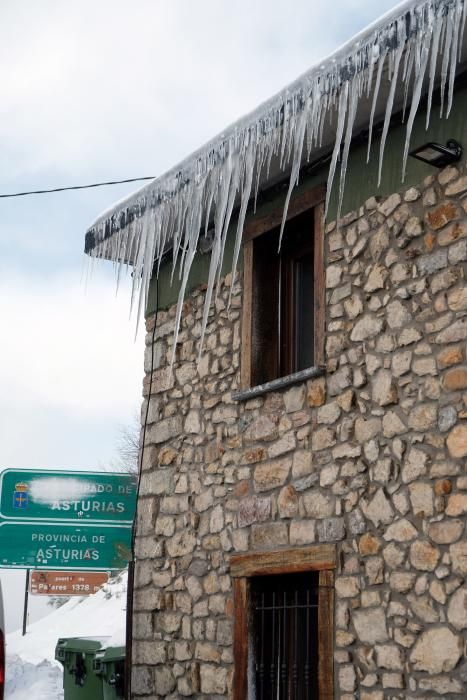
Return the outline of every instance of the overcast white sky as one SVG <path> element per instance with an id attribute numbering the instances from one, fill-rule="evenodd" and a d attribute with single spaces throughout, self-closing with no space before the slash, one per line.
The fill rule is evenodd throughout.
<path id="1" fill-rule="evenodd" d="M 0 4 L 0 193 L 160 174 L 327 55 L 396 3 L 392 0 L 292 0 L 287 7 L 283 0 L 97 0 L 3 0 Z M 140 404 L 142 373 L 142 337 L 134 342 L 134 321 L 128 321 L 129 295 L 123 287 L 116 299 L 112 269 L 107 262 L 96 268 L 87 291 L 82 283 L 84 231 L 98 213 L 134 188 L 127 185 L 80 192 L 0 200 L 0 318 L 2 322 L 0 376 L 0 469 L 9 467 L 92 468 L 114 460 L 118 425 L 129 423 Z M 21 574 L 1 572 L 0 577 L 7 588 L 9 627 L 19 626 L 21 602 L 17 592 Z"/>

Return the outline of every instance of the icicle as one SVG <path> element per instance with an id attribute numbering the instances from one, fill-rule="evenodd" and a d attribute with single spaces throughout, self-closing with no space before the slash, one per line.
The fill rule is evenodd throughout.
<path id="1" fill-rule="evenodd" d="M 462 19 L 461 16 L 462 11 L 461 4 L 461 0 L 457 0 L 457 2 L 453 14 L 454 14 L 453 23 L 453 38 L 451 50 L 450 65 L 448 92 L 448 104 L 446 114 L 446 119 L 448 118 L 451 110 L 453 99 L 454 86 L 456 62 L 458 51 L 459 29 L 460 31 Z"/>
<path id="2" fill-rule="evenodd" d="M 467 0 L 462 0 L 461 5 L 462 3 L 462 17 L 460 30 L 459 47 L 458 61 L 460 62 L 461 58 L 461 52 L 463 41 L 465 29 L 467 14 Z"/>
<path id="3" fill-rule="evenodd" d="M 231 284 L 229 295 L 227 308 L 230 308 L 231 301 L 235 280 L 239 256 L 241 247 L 243 230 L 247 209 L 251 193 L 253 179 L 254 165 L 254 154 L 251 149 L 246 155 L 245 166 L 245 182 L 243 188 L 240 208 L 237 225 L 235 244 L 232 263 Z"/>
<path id="4" fill-rule="evenodd" d="M 347 108 L 349 85 L 348 81 L 346 81 L 343 90 L 341 90 L 338 111 L 338 119 L 335 142 L 328 176 L 328 185 L 326 194 L 325 215 L 326 217 L 329 206 L 331 191 L 335 173 L 336 166 L 340 151 L 344 127 Z"/>
<path id="5" fill-rule="evenodd" d="M 407 48 L 405 66 L 404 65 L 403 81 L 405 85 L 404 90 L 404 95 L 402 113 L 402 122 L 405 123 L 405 117 L 408 99 L 411 78 L 414 67 L 414 54 L 413 47 L 409 44 Z"/>
<path id="6" fill-rule="evenodd" d="M 306 114 L 304 110 L 300 117 L 299 127 L 297 131 L 294 153 L 292 172 L 290 177 L 288 190 L 284 206 L 282 219 L 279 236 L 279 243 L 278 248 L 280 251 L 289 204 L 293 189 L 298 184 L 299 178 L 300 166 L 306 127 Z"/>
<path id="7" fill-rule="evenodd" d="M 380 143 L 378 173 L 378 187 L 381 185 L 382 169 L 386 140 L 392 113 L 394 98 L 399 72 L 399 67 L 404 48 L 404 44 L 400 43 L 397 49 L 395 57 L 394 68 L 390 89 L 386 105 L 386 109 L 382 133 Z"/>
<path id="8" fill-rule="evenodd" d="M 137 283 L 144 288 L 145 280 L 151 273 L 151 267 L 144 264 L 148 257 L 147 251 L 151 230 L 149 225 L 150 211 L 147 207 L 141 219 L 138 241 L 138 247 L 135 267 L 141 270 L 142 274 L 142 279 Z M 140 294 L 138 301 L 137 324 L 136 322 L 135 338 L 138 330 L 138 325 L 143 305 L 144 299 L 142 299 L 143 294 Z M 137 291 L 136 286 L 135 287 L 135 291 Z"/>
<path id="9" fill-rule="evenodd" d="M 183 206 L 181 207 L 181 211 L 177 217 L 177 225 L 175 229 L 173 237 L 172 256 L 172 268 L 170 280 L 170 284 L 172 285 L 177 265 L 179 259 L 182 242 L 183 229 L 185 224 L 185 219 L 187 211 L 187 204 L 182 199 Z"/>
<path id="10" fill-rule="evenodd" d="M 375 64 L 379 61 L 380 53 L 380 48 L 376 43 L 369 51 L 370 56 L 369 61 L 369 67 L 367 81 L 367 98 L 369 98 L 372 83 L 374 68 Z"/>
<path id="11" fill-rule="evenodd" d="M 375 110 L 380 88 L 381 78 L 383 68 L 387 53 L 386 49 L 379 60 L 375 87 L 374 89 L 373 98 L 370 116 L 369 127 L 368 145 L 367 154 L 367 163 L 369 162 L 371 149 L 373 127 Z"/>
<path id="12" fill-rule="evenodd" d="M 343 199 L 348 157 L 352 135 L 358 103 L 358 77 L 354 77 L 350 87 L 350 93 L 347 120 L 347 126 L 341 164 L 337 218 L 340 218 L 341 208 Z"/>
<path id="13" fill-rule="evenodd" d="M 183 270 L 181 286 L 178 298 L 175 318 L 174 331 L 171 366 L 175 359 L 177 342 L 180 326 L 181 316 L 188 279 L 192 264 L 196 254 L 199 234 L 201 228 L 202 206 L 197 206 L 197 214 L 190 228 L 189 239 L 189 247 Z"/>
<path id="14" fill-rule="evenodd" d="M 407 160 L 410 144 L 410 139 L 414 121 L 420 101 L 422 86 L 426 70 L 429 54 L 431 39 L 431 34 L 426 32 L 421 49 L 421 58 L 418 75 L 415 82 L 410 113 L 407 123 L 406 134 L 403 157 L 402 174 L 402 182 L 405 178 Z"/>
<path id="15" fill-rule="evenodd" d="M 433 40 L 432 42 L 431 55 L 428 96 L 426 120 L 426 131 L 429 125 L 431 112 L 432 102 L 437 61 L 438 57 L 442 23 L 438 21 L 434 26 Z"/>
<path id="16" fill-rule="evenodd" d="M 215 297 L 217 299 L 219 289 L 223 263 L 225 247 L 230 222 L 237 192 L 239 187 L 240 175 L 238 154 L 235 154 L 232 159 L 233 163 L 232 170 L 231 184 L 229 190 L 229 194 L 224 221 L 221 239 L 221 243 L 219 259 L 217 266 L 216 292 Z"/>
<path id="17" fill-rule="evenodd" d="M 441 82 L 440 91 L 441 95 L 440 118 L 443 114 L 445 91 L 448 69 L 451 52 L 450 53 L 453 33 L 452 19 L 450 14 L 448 14 L 445 23 L 444 51 L 443 56 L 441 74 Z"/>
<path id="18" fill-rule="evenodd" d="M 208 281 L 202 320 L 202 325 L 198 356 L 198 363 L 201 357 L 204 340 L 216 274 L 221 256 L 221 243 L 223 227 L 227 205 L 232 171 L 232 165 L 231 154 L 229 153 L 227 158 L 223 180 L 219 184 L 219 201 L 216 208 L 215 227 L 214 243 L 211 254 L 211 262 L 208 277 Z"/>
<path id="19" fill-rule="evenodd" d="M 286 150 L 287 140 L 289 125 L 290 115 L 290 101 L 287 94 L 286 96 L 283 108 L 283 113 L 284 115 L 283 120 L 282 137 L 281 142 L 280 165 L 281 169 L 283 168 L 286 160 L 285 156 Z"/>
<path id="20" fill-rule="evenodd" d="M 318 142 L 318 146 L 321 148 L 323 141 L 323 137 L 325 121 L 326 117 L 328 114 L 328 106 L 327 104 L 325 108 L 324 106 L 321 110 L 319 126 Z M 326 97 L 326 102 L 328 101 Z M 331 117 L 332 119 L 332 115 L 330 115 Z"/>
<path id="21" fill-rule="evenodd" d="M 155 259 L 151 255 L 151 251 L 153 250 L 152 239 L 149 226 L 149 221 L 151 217 L 150 211 L 147 210 L 143 226 L 144 228 L 144 233 L 142 237 L 144 247 L 143 250 L 143 258 L 141 266 L 142 270 L 142 279 L 140 283 L 142 286 L 143 293 L 139 295 L 137 315 L 137 321 L 135 331 L 135 339 L 136 339 L 139 327 L 139 323 L 143 309 L 143 305 L 147 296 L 147 291 L 149 287 L 150 279 L 152 270 L 152 266 L 144 265 L 144 260 L 151 260 Z"/>

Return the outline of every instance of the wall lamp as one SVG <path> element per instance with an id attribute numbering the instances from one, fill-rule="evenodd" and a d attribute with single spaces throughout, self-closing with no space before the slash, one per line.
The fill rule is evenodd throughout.
<path id="1" fill-rule="evenodd" d="M 438 168 L 442 168 L 459 160 L 462 155 L 462 146 L 454 138 L 447 141 L 446 146 L 432 142 L 429 142 L 411 151 L 409 155 L 423 162 Z"/>
<path id="2" fill-rule="evenodd" d="M 198 248 L 201 254 L 205 254 L 209 253 L 212 249 L 214 244 L 215 231 L 211 227 L 206 234 L 199 237 L 198 244 Z"/>

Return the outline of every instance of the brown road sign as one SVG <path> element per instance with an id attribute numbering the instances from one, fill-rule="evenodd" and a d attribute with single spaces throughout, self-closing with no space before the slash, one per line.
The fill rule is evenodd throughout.
<path id="1" fill-rule="evenodd" d="M 36 595 L 61 596 L 59 595 L 67 596 L 80 595 L 78 596 L 90 595 L 98 591 L 100 587 L 108 581 L 108 573 L 104 572 L 80 572 L 58 571 L 32 571 L 30 582 L 30 593 Z"/>

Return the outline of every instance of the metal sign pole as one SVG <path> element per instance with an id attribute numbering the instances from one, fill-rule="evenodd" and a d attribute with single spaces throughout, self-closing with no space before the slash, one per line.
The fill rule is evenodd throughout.
<path id="1" fill-rule="evenodd" d="M 22 636 L 25 636 L 26 632 L 27 620 L 28 606 L 29 584 L 30 573 L 30 569 L 26 569 L 25 593 L 24 601 L 23 622 L 22 632 Z"/>
<path id="2" fill-rule="evenodd" d="M 133 622 L 133 609 L 134 587 L 135 563 L 133 557 L 128 566 L 127 600 L 126 621 L 126 644 L 125 667 L 125 699 L 130 700 L 131 696 L 131 681 L 132 659 L 132 644 Z"/>

